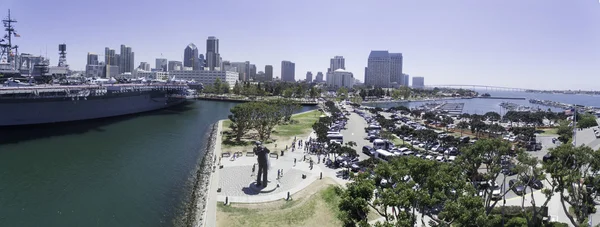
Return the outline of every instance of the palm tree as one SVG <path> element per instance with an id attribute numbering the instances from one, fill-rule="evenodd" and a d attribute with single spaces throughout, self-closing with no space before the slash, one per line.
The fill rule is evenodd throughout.
<path id="1" fill-rule="evenodd" d="M 461 138 L 463 134 L 463 130 L 470 128 L 469 127 L 469 123 L 466 122 L 466 121 L 462 121 L 457 124 L 457 128 L 459 128 L 461 133 Z"/>

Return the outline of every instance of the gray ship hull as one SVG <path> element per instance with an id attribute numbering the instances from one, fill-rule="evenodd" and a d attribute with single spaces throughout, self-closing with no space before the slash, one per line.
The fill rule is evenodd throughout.
<path id="1" fill-rule="evenodd" d="M 133 95 L 121 95 L 109 97 L 88 97 L 87 99 L 81 98 L 72 100 L 71 98 L 49 99 L 27 100 L 4 102 L 0 101 L 0 126 L 14 126 L 64 122 L 95 119 L 132 114 L 156 110 L 166 108 L 186 102 L 186 99 L 176 98 L 168 98 L 163 95 L 158 96 L 151 93 L 140 93 Z"/>

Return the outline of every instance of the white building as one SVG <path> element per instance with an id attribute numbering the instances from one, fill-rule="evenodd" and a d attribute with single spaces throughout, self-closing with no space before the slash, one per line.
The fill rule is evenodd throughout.
<path id="1" fill-rule="evenodd" d="M 352 73 L 344 70 L 342 69 L 338 69 L 331 73 L 328 73 L 328 77 L 325 83 L 329 86 L 336 88 L 344 87 L 348 88 L 352 88 L 354 86 L 355 82 L 355 78 L 354 78 Z"/>
<path id="2" fill-rule="evenodd" d="M 134 73 L 131 74 L 131 78 L 130 79 L 144 78 L 149 79 L 168 80 L 170 78 L 168 72 L 160 71 L 152 71 L 138 70 L 134 70 Z"/>
<path id="3" fill-rule="evenodd" d="M 368 60 L 367 73 L 365 77 L 365 85 L 370 86 L 381 87 L 385 88 L 390 86 L 390 70 L 391 72 L 390 61 L 391 61 L 389 51 L 371 51 Z"/>
<path id="4" fill-rule="evenodd" d="M 211 84 L 211 86 L 215 82 L 217 78 L 222 82 L 226 82 L 232 87 L 234 86 L 240 75 L 236 72 L 226 71 L 216 71 L 194 70 L 187 71 L 185 70 L 181 70 L 179 71 L 173 71 L 169 72 L 169 75 L 179 80 L 194 80 L 201 83 L 205 85 Z"/>
<path id="5" fill-rule="evenodd" d="M 412 87 L 415 88 L 424 88 L 424 77 L 413 77 L 412 80 Z"/>

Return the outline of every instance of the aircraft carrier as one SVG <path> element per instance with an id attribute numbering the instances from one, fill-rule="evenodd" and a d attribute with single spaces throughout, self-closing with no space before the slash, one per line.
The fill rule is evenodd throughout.
<path id="1" fill-rule="evenodd" d="M 23 60 L 14 54 L 19 48 L 12 45 L 12 37 L 19 37 L 12 25 L 17 22 L 10 16 L 2 21 L 8 34 L 0 41 L 0 83 L 0 126 L 13 126 L 63 122 L 94 119 L 132 114 L 165 108 L 186 102 L 186 94 L 190 91 L 187 84 L 168 81 L 156 81 L 137 83 L 119 82 L 113 79 L 98 79 L 75 85 L 53 85 L 55 75 L 69 72 L 65 59 L 59 63 L 59 73 L 49 73 L 47 63 L 36 63 L 32 69 L 38 72 L 31 75 L 21 75 Z M 58 46 L 63 55 L 66 49 L 66 45 L 62 44 Z"/>

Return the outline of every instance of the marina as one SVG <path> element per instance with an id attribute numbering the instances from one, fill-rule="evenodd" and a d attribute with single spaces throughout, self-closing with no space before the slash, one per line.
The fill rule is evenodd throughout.
<path id="1" fill-rule="evenodd" d="M 588 106 L 573 104 L 564 103 L 555 101 L 547 100 L 530 99 L 529 102 L 533 104 L 551 107 L 560 108 L 567 110 L 574 109 L 575 109 L 580 112 L 588 112 L 596 114 L 600 113 L 600 108 L 598 107 L 592 106 Z"/>

